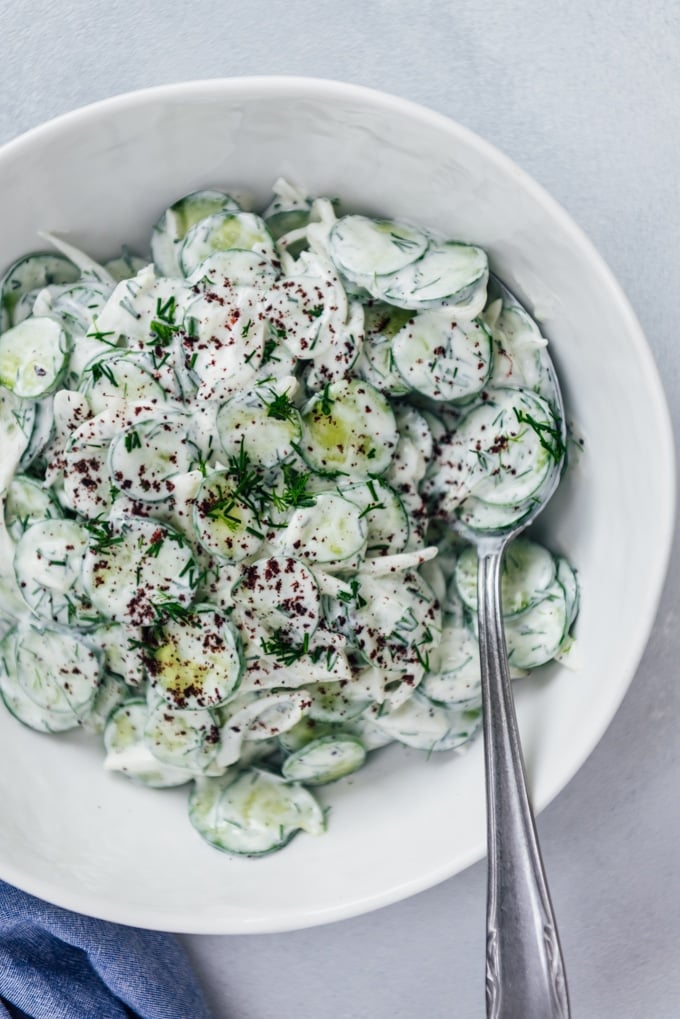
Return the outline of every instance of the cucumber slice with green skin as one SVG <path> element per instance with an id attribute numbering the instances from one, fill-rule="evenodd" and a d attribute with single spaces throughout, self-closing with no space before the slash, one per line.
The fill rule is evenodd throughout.
<path id="1" fill-rule="evenodd" d="M 181 615 L 192 599 L 198 580 L 198 570 L 190 548 L 180 534 L 157 521 L 131 516 L 122 516 L 113 522 L 99 521 L 90 526 L 89 546 L 84 557 L 82 569 L 82 583 L 95 608 L 104 618 L 136 626 L 151 626 L 161 622 L 171 611 Z"/>
<path id="2" fill-rule="evenodd" d="M 431 244 L 423 257 L 388 277 L 377 277 L 370 289 L 372 296 L 401 308 L 419 311 L 447 308 L 453 315 L 470 320 L 480 314 L 486 303 L 488 275 L 488 261 L 485 252 L 476 246 L 451 241 L 438 244 Z"/>
<path id="3" fill-rule="evenodd" d="M 313 253 L 305 253 L 295 264 L 295 269 L 284 278 L 273 284 L 268 293 L 264 310 L 270 322 L 276 337 L 294 356 L 301 358 L 320 358 L 328 354 L 337 335 L 343 332 L 349 313 L 347 297 L 340 281 L 329 263 Z"/>
<path id="4" fill-rule="evenodd" d="M 410 388 L 437 401 L 457 401 L 466 400 L 480 392 L 488 380 L 492 363 L 492 343 L 490 335 L 480 320 L 459 321 L 448 311 L 422 311 L 410 319 L 395 336 L 392 345 L 392 354 L 398 370 Z"/>
<path id="5" fill-rule="evenodd" d="M 111 715 L 130 695 L 130 691 L 121 677 L 110 672 L 104 671 L 90 708 L 82 721 L 83 726 L 87 731 L 102 734 Z"/>
<path id="6" fill-rule="evenodd" d="M 100 648 L 104 656 L 105 668 L 122 679 L 127 687 L 140 687 L 146 682 L 146 676 L 141 649 L 145 644 L 142 630 L 116 623 L 107 623 L 94 628 L 88 635 L 94 646 Z"/>
<path id="7" fill-rule="evenodd" d="M 53 391 L 57 386 L 66 368 L 69 339 L 56 319 L 45 317 L 28 318 L 0 335 L 0 384 L 13 392 L 21 399 L 37 399 Z"/>
<path id="8" fill-rule="evenodd" d="M 29 445 L 36 418 L 36 404 L 25 401 L 0 385 L 0 432 L 3 438 L 3 456 L 0 462 L 0 493 L 7 488 L 21 459 Z"/>
<path id="9" fill-rule="evenodd" d="M 168 619 L 144 656 L 153 689 L 174 709 L 198 709 L 215 707 L 225 703 L 238 688 L 243 669 L 243 663 L 236 633 L 224 614 L 211 605 L 202 604 L 182 613 L 180 617 Z"/>
<path id="10" fill-rule="evenodd" d="M 398 369 L 394 356 L 392 345 L 394 338 L 412 317 L 411 311 L 396 308 L 384 303 L 371 301 L 365 308 L 364 329 L 364 341 L 356 368 L 357 374 L 379 390 L 393 397 L 402 396 L 409 392 L 410 386 Z"/>
<path id="11" fill-rule="evenodd" d="M 556 562 L 550 552 L 541 545 L 526 538 L 521 537 L 514 540 L 505 550 L 501 576 L 501 598 L 504 618 L 524 611 L 542 599 L 555 580 L 556 574 Z M 467 607 L 473 611 L 477 612 L 477 551 L 472 547 L 466 547 L 457 558 L 453 580 L 455 590 Z"/>
<path id="12" fill-rule="evenodd" d="M 430 752 L 439 752 L 459 749 L 475 737 L 481 726 L 481 709 L 469 710 L 437 706 L 416 690 L 410 699 L 394 711 L 384 712 L 378 704 L 374 706 L 366 713 L 376 726 L 397 741 L 414 749 Z"/>
<path id="13" fill-rule="evenodd" d="M 385 397 L 371 385 L 362 381 L 351 379 L 328 386 L 323 393 L 313 398 L 302 410 L 303 434 L 299 452 L 311 468 L 319 473 L 334 475 L 340 474 L 355 478 L 377 477 L 384 473 L 390 465 L 398 440 L 398 435 L 394 413 Z"/>
<path id="14" fill-rule="evenodd" d="M 318 721 L 307 714 L 298 721 L 294 726 L 278 736 L 278 742 L 282 750 L 287 754 L 292 754 L 313 741 L 325 736 L 332 735 L 341 730 L 338 726 L 328 723 Z"/>
<path id="15" fill-rule="evenodd" d="M 212 289 L 199 294 L 187 305 L 181 342 L 187 370 L 202 386 L 226 386 L 231 392 L 248 391 L 252 388 L 251 384 L 264 347 L 267 324 L 258 289 L 238 286 L 232 289 Z"/>
<path id="16" fill-rule="evenodd" d="M 401 500 L 395 491 L 381 479 L 371 479 L 365 482 L 338 486 L 338 491 L 361 509 L 360 519 L 364 521 L 367 533 L 365 553 L 367 557 L 403 552 L 408 543 L 410 529 L 408 517 Z"/>
<path id="17" fill-rule="evenodd" d="M 398 575 L 378 576 L 359 574 L 355 597 L 349 602 L 342 605 L 338 624 L 370 664 L 388 672 L 410 673 L 419 679 L 427 665 L 428 655 L 438 644 L 441 632 L 441 611 L 430 589 L 416 572 L 406 572 Z M 342 627 L 342 616 L 346 620 Z"/>
<path id="18" fill-rule="evenodd" d="M 67 440 L 62 454 L 56 457 L 57 475 L 63 474 L 62 489 L 58 497 L 66 506 L 87 519 L 93 519 L 109 512 L 115 495 L 108 468 L 108 454 L 111 440 L 131 422 L 123 408 L 117 407 L 103 412 L 78 424 L 87 411 L 87 400 L 82 394 L 71 394 L 62 398 L 62 391 L 55 396 L 55 416 L 58 433 L 70 434 Z M 55 481 L 50 470 L 50 484 Z"/>
<path id="19" fill-rule="evenodd" d="M 275 544 L 288 554 L 296 553 L 307 562 L 318 565 L 328 571 L 358 567 L 367 539 L 367 526 L 360 506 L 338 492 L 323 492 L 315 497 L 314 504 L 294 510 L 287 527 L 277 535 Z"/>
<path id="20" fill-rule="evenodd" d="M 282 394 L 272 387 L 268 390 L 263 387 L 254 392 L 241 394 L 221 404 L 217 416 L 217 431 L 222 452 L 228 457 L 238 457 L 244 454 L 252 461 L 264 468 L 272 467 L 293 455 L 302 435 L 302 424 L 299 412 L 291 403 L 285 385 L 281 383 Z M 288 387 L 292 393 L 293 379 Z"/>
<path id="21" fill-rule="evenodd" d="M 310 569 L 298 559 L 291 556 L 270 556 L 245 567 L 241 578 L 234 591 L 234 598 L 242 604 L 250 615 L 255 616 L 262 627 L 291 644 L 301 644 L 312 636 L 316 630 L 320 619 L 320 597 L 317 583 Z"/>
<path id="22" fill-rule="evenodd" d="M 67 332 L 74 337 L 83 337 L 91 330 L 94 319 L 104 306 L 112 293 L 113 287 L 111 283 L 90 278 L 67 284 L 46 288 L 37 295 L 34 307 L 34 315 L 48 315 L 59 321 Z"/>
<path id="23" fill-rule="evenodd" d="M 428 246 L 428 237 L 418 229 L 389 220 L 376 220 L 358 215 L 350 215 L 340 218 L 332 227 L 329 237 L 329 250 L 331 258 L 343 276 L 351 282 L 369 290 L 373 278 L 388 276 L 409 265 L 424 254 Z"/>
<path id="24" fill-rule="evenodd" d="M 155 758 L 164 764 L 188 770 L 196 774 L 203 774 L 214 762 L 220 746 L 219 720 L 213 712 L 205 709 L 193 710 L 178 710 L 169 708 L 167 701 L 162 700 L 150 707 L 144 729 L 144 742 Z"/>
<path id="25" fill-rule="evenodd" d="M 358 770 L 365 763 L 366 751 L 358 739 L 348 734 L 339 734 L 322 737 L 309 743 L 286 759 L 282 768 L 282 776 L 288 780 L 299 781 L 312 786 L 327 784 L 338 780 Z"/>
<path id="26" fill-rule="evenodd" d="M 345 324 L 328 332 L 330 345 L 325 354 L 315 354 L 310 367 L 305 376 L 305 384 L 310 391 L 318 392 L 329 386 L 347 379 L 355 366 L 363 345 L 363 306 L 357 302 L 351 302 L 348 319 Z"/>
<path id="27" fill-rule="evenodd" d="M 524 670 L 530 670 L 538 667 L 553 659 L 558 652 L 568 629 L 567 618 L 567 607 L 564 588 L 556 581 L 548 590 L 542 599 L 523 613 L 513 616 L 506 620 L 505 631 L 509 662 L 511 666 Z"/>
<path id="28" fill-rule="evenodd" d="M 46 733 L 58 733 L 77 727 L 81 722 L 73 713 L 47 710 L 40 707 L 27 694 L 19 682 L 16 661 L 18 637 L 16 630 L 11 630 L 0 643 L 0 697 L 11 714 L 24 725 L 39 732 Z"/>
<path id="29" fill-rule="evenodd" d="M 129 498 L 151 503 L 165 500 L 173 491 L 173 478 L 180 474 L 187 473 L 198 460 L 198 450 L 189 433 L 190 419 L 183 414 L 167 412 L 151 417 L 140 417 L 112 439 L 108 455 L 108 467 L 111 483 L 122 490 Z"/>
<path id="30" fill-rule="evenodd" d="M 430 670 L 425 675 L 419 688 L 434 705 L 449 707 L 464 705 L 473 708 L 481 706 L 481 676 L 477 638 L 464 626 L 449 618 L 445 619 L 440 644 L 430 655 Z"/>
<path id="31" fill-rule="evenodd" d="M 167 401 L 167 393 L 154 377 L 151 361 L 134 353 L 120 351 L 101 354 L 87 364 L 82 373 L 79 389 L 87 399 L 93 414 L 97 415 L 106 411 L 113 401 L 143 402 L 152 406 L 161 405 Z"/>
<path id="32" fill-rule="evenodd" d="M 370 705 L 370 699 L 358 697 L 347 682 L 324 682 L 316 684 L 310 694 L 311 704 L 309 711 L 309 717 L 320 722 L 343 724 L 356 718 Z"/>
<path id="33" fill-rule="evenodd" d="M 325 829 L 324 814 L 314 797 L 300 783 L 290 782 L 272 773 L 253 768 L 243 771 L 230 771 L 222 777 L 213 779 L 201 779 L 196 782 L 189 799 L 189 818 L 196 830 L 209 844 L 222 851 L 239 855 L 262 856 L 283 848 L 300 829 L 312 835 L 320 835 Z"/>
<path id="34" fill-rule="evenodd" d="M 127 279 L 135 275 L 147 265 L 149 260 L 141 257 L 137 255 L 124 246 L 120 255 L 104 263 L 104 267 L 111 276 L 117 282 Z"/>
<path id="35" fill-rule="evenodd" d="M 16 543 L 30 526 L 41 521 L 62 516 L 61 510 L 40 481 L 18 473 L 13 479 L 7 491 L 4 509 L 5 523 L 12 540 Z"/>
<path id="36" fill-rule="evenodd" d="M 559 426 L 548 404 L 531 391 L 510 388 L 489 391 L 486 400 L 481 400 L 465 415 L 450 438 L 442 441 L 423 489 L 426 494 L 434 497 L 435 509 L 442 509 L 445 515 L 454 512 L 471 495 L 485 503 L 509 508 L 507 512 L 514 514 L 517 507 L 530 506 L 562 457 L 563 447 Z M 479 527 L 488 527 L 483 519 Z"/>
<path id="37" fill-rule="evenodd" d="M 181 243 L 189 230 L 203 219 L 223 210 L 239 211 L 240 207 L 232 197 L 221 191 L 208 189 L 194 192 L 181 198 L 169 207 L 154 227 L 151 240 L 151 249 L 154 262 L 160 274 L 164 276 L 182 276 L 179 260 L 179 251 Z"/>
<path id="38" fill-rule="evenodd" d="M 205 550 L 223 560 L 235 563 L 256 554 L 264 539 L 258 512 L 239 497 L 238 484 L 229 471 L 215 471 L 202 480 L 193 505 L 193 524 L 200 543 Z"/>
<path id="39" fill-rule="evenodd" d="M 68 259 L 59 254 L 38 252 L 23 256 L 14 262 L 6 271 L 0 282 L 0 316 L 2 332 L 15 324 L 14 311 L 19 300 L 27 293 L 40 290 L 48 285 L 76 282 L 80 275 L 78 268 Z"/>
<path id="40" fill-rule="evenodd" d="M 409 508 L 413 505 L 420 506 L 420 499 L 418 491 L 418 484 L 424 477 L 432 457 L 434 444 L 431 429 L 425 416 L 416 409 L 407 404 L 402 404 L 395 409 L 395 414 L 399 437 L 397 447 L 391 464 L 384 479 L 398 492 Z"/>
<path id="41" fill-rule="evenodd" d="M 36 522 L 25 530 L 16 545 L 14 557 L 14 567 L 18 584 L 25 601 L 35 615 L 65 624 L 86 625 L 96 621 L 96 616 L 84 595 L 80 582 L 83 559 L 88 545 L 88 532 L 81 524 L 73 520 L 53 518 Z"/>
<path id="42" fill-rule="evenodd" d="M 213 252 L 234 249 L 255 251 L 273 260 L 276 256 L 274 242 L 264 222 L 259 216 L 245 212 L 221 211 L 202 219 L 189 229 L 180 245 L 178 259 L 183 276 L 190 276 Z"/>
<path id="43" fill-rule="evenodd" d="M 234 248 L 224 251 L 216 251 L 201 263 L 198 267 L 187 279 L 192 288 L 196 287 L 201 294 L 211 295 L 213 300 L 219 303 L 220 296 L 232 302 L 236 299 L 239 288 L 251 288 L 258 292 L 266 292 L 277 279 L 280 272 L 274 262 L 262 254 L 251 250 Z"/>
<path id="44" fill-rule="evenodd" d="M 92 705 L 102 674 L 101 655 L 78 634 L 71 630 L 22 624 L 17 629 L 16 661 L 18 681 L 23 690 L 40 708 L 50 712 L 66 713 L 80 721 L 86 716 Z"/>
<path id="45" fill-rule="evenodd" d="M 458 515 L 461 522 L 477 532 L 485 532 L 492 533 L 502 531 L 517 526 L 530 515 L 540 500 L 535 497 L 519 503 L 507 505 L 495 505 L 469 495 L 458 511 Z"/>
<path id="46" fill-rule="evenodd" d="M 270 741 L 299 724 L 309 707 L 311 694 L 305 689 L 264 691 L 240 695 L 231 701 L 221 710 L 222 722 L 221 730 L 222 744 L 218 754 L 218 764 L 227 766 L 240 761 L 243 755 L 243 743 Z"/>
<path id="47" fill-rule="evenodd" d="M 545 356 L 547 341 L 542 335 L 536 321 L 505 291 L 499 300 L 500 312 L 494 315 L 494 309 L 489 309 L 493 322 L 491 329 L 495 346 L 493 384 L 498 386 L 513 385 L 534 390 L 554 408 L 561 404 L 556 389 L 556 380 Z M 491 297 L 500 292 L 496 282 L 492 280 L 489 289 Z"/>
<path id="48" fill-rule="evenodd" d="M 116 708 L 110 716 L 104 729 L 104 743 L 107 754 L 104 765 L 106 770 L 119 772 L 137 783 L 154 788 L 168 788 L 186 784 L 193 777 L 191 772 L 162 763 L 153 756 L 144 742 L 144 732 L 148 713 L 146 702 L 141 699 L 129 699 Z"/>
<path id="49" fill-rule="evenodd" d="M 578 614 L 580 597 L 579 585 L 576 572 L 564 557 L 558 556 L 556 560 L 557 564 L 557 570 L 556 579 L 564 591 L 566 610 L 566 626 L 563 639 L 567 638 Z"/>
<path id="50" fill-rule="evenodd" d="M 18 469 L 23 472 L 32 467 L 35 472 L 42 473 L 42 463 L 43 457 L 54 435 L 55 428 L 54 413 L 54 396 L 51 395 L 36 401 L 33 405 L 35 414 L 33 427 L 31 431 L 29 441 L 19 461 Z"/>
<path id="51" fill-rule="evenodd" d="M 393 737 L 384 730 L 380 728 L 366 717 L 361 716 L 342 728 L 349 731 L 359 739 L 368 753 L 374 750 L 380 749 L 394 742 Z"/>

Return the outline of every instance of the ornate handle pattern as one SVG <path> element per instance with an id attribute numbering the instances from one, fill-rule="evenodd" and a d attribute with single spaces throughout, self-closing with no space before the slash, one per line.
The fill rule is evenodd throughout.
<path id="1" fill-rule="evenodd" d="M 488 872 L 486 978 L 487 1019 L 569 1019 L 570 1013 L 564 964 L 527 789 L 509 673 L 501 609 L 500 578 L 503 544 L 494 549 L 479 549 L 478 592 L 479 636 L 482 684 L 487 800 Z"/>

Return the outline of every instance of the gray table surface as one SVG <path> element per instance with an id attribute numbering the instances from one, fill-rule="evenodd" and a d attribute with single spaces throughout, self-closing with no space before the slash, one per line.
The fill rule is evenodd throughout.
<path id="1" fill-rule="evenodd" d="M 134 88 L 201 77 L 274 73 L 324 76 L 369 85 L 421 102 L 466 124 L 509 154 L 559 199 L 597 245 L 633 302 L 660 366 L 677 430 L 680 425 L 680 387 L 677 333 L 680 203 L 678 144 L 680 137 L 680 5 L 674 0 L 395 0 L 215 0 L 148 2 L 2 0 L 0 142 L 75 106 Z M 600 744 L 572 782 L 540 816 L 539 826 L 568 964 L 574 1019 L 676 1019 L 680 1014 L 679 742 L 680 564 L 677 543 L 669 578 L 646 654 L 623 705 Z M 474 1019 L 483 1015 L 485 866 L 482 862 L 426 893 L 373 914 L 321 928 L 283 935 L 184 938 L 217 1019 L 360 1019 L 409 1019 L 417 1015 Z"/>

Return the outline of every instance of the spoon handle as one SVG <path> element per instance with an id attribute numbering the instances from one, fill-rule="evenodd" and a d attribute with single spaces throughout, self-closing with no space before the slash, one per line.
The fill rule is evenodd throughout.
<path id="1" fill-rule="evenodd" d="M 479 639 L 482 685 L 487 805 L 488 874 L 486 979 L 487 1019 L 569 1019 L 570 1013 L 565 970 L 531 806 L 529 802 L 509 672 L 502 617 L 500 580 L 503 545 L 494 549 L 479 551 L 478 588 Z"/>

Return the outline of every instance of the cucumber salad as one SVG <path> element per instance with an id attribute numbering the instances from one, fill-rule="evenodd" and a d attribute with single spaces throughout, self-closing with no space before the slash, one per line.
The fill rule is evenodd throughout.
<path id="1" fill-rule="evenodd" d="M 546 341 L 524 309 L 494 288 L 485 251 L 470 242 L 444 240 L 408 224 L 344 213 L 328 198 L 313 199 L 281 179 L 268 206 L 257 214 L 223 190 L 205 190 L 183 197 L 164 212 L 151 234 L 150 258 L 124 253 L 101 265 L 60 238 L 44 235 L 51 250 L 25 255 L 7 269 L 0 283 L 0 638 L 0 695 L 11 715 L 42 734 L 81 728 L 100 735 L 105 768 L 153 789 L 187 785 L 190 822 L 210 844 L 225 852 L 255 856 L 280 849 L 299 831 L 320 834 L 327 823 L 321 787 L 359 770 L 370 753 L 393 741 L 426 753 L 464 749 L 480 729 L 481 700 L 476 628 L 476 553 L 444 521 L 452 512 L 479 530 L 503 527 L 528 515 L 559 448 L 553 384 L 539 355 Z M 565 656 L 579 600 L 575 571 L 565 559 L 532 539 L 518 538 L 506 552 L 502 584 L 507 644 L 514 677 Z"/>

